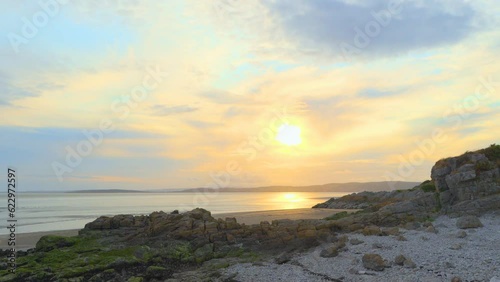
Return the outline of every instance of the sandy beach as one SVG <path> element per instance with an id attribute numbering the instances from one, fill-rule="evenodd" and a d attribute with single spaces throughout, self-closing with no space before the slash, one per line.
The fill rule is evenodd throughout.
<path id="1" fill-rule="evenodd" d="M 218 218 L 235 217 L 238 223 L 253 224 L 257 224 L 262 221 L 266 221 L 270 222 L 277 219 L 289 219 L 293 220 L 304 219 L 321 219 L 342 211 L 354 211 L 352 210 L 330 209 L 321 209 L 303 208 L 301 209 L 273 210 L 261 211 L 245 212 L 229 213 L 213 214 L 213 217 Z"/>
<path id="2" fill-rule="evenodd" d="M 74 236 L 78 234 L 79 229 L 75 229 L 71 230 L 47 231 L 42 232 L 24 233 L 16 234 L 16 250 L 26 250 L 32 248 L 34 248 L 39 239 L 43 236 L 47 235 L 70 236 Z M 8 245 L 8 235 L 0 235 L 0 248 L 3 249 L 10 248 Z"/>
<path id="3" fill-rule="evenodd" d="M 252 224 L 256 224 L 262 221 L 270 221 L 278 219 L 290 219 L 294 220 L 301 219 L 320 219 L 345 210 L 321 209 L 301 208 L 303 209 L 272 210 L 262 211 L 227 213 L 215 214 L 213 216 L 217 218 L 235 217 L 239 223 Z M 26 250 L 35 247 L 36 244 L 41 237 L 47 235 L 70 236 L 74 236 L 78 234 L 79 229 L 50 231 L 27 233 L 21 233 L 16 235 L 16 250 Z M 8 248 L 8 235 L 0 235 L 0 248 L 4 249 Z"/>

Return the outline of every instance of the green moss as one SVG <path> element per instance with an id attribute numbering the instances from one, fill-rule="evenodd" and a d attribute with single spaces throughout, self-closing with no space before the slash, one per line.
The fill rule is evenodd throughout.
<path id="1" fill-rule="evenodd" d="M 129 264 L 133 264 L 139 261 L 134 255 L 137 250 L 143 248 L 140 246 L 116 249 L 110 249 L 101 245 L 97 240 L 91 237 L 64 237 L 54 236 L 44 239 L 40 244 L 41 249 L 50 249 L 50 251 L 39 252 L 18 258 L 18 266 L 16 273 L 16 278 L 27 277 L 36 278 L 36 281 L 48 281 L 50 277 L 60 280 L 64 278 L 72 278 L 85 276 L 86 274 L 111 269 L 110 265 L 114 265 L 118 264 L 121 266 Z M 73 245 L 70 246 L 62 242 L 69 242 Z M 57 246 L 56 249 L 51 247 Z"/>
<path id="2" fill-rule="evenodd" d="M 166 268 L 158 266 L 149 266 L 146 270 L 146 275 L 150 277 L 157 278 L 161 278 L 164 274 L 166 272 Z"/>
<path id="3" fill-rule="evenodd" d="M 51 235 L 48 235 L 41 237 L 37 243 L 36 244 L 36 250 L 46 252 L 55 249 L 63 248 L 72 246 L 78 242 L 80 240 L 76 237 L 67 237 Z"/>
<path id="4" fill-rule="evenodd" d="M 188 261 L 192 260 L 193 256 L 193 250 L 191 246 L 188 242 L 177 242 L 172 245 L 168 246 L 165 251 L 166 257 L 169 258 L 178 259 L 182 261 Z"/>
<path id="5" fill-rule="evenodd" d="M 47 265 L 51 265 L 58 264 L 66 263 L 75 259 L 79 256 L 71 250 L 66 249 L 64 250 L 54 250 L 50 252 L 47 252 L 46 255 L 42 257 L 41 262 L 42 263 Z"/>
<path id="6" fill-rule="evenodd" d="M 231 265 L 227 262 L 220 262 L 222 263 L 217 263 L 210 266 L 210 269 L 213 270 L 217 270 L 229 267 Z"/>
<path id="7" fill-rule="evenodd" d="M 477 162 L 475 166 L 476 172 L 487 171 L 491 170 L 495 168 L 495 165 L 492 163 L 488 161 L 479 161 L 481 162 Z"/>
<path id="8" fill-rule="evenodd" d="M 13 274 L 7 274 L 7 275 L 0 277 L 0 282 L 8 281 L 12 281 L 16 276 Z"/>
<path id="9" fill-rule="evenodd" d="M 238 257 L 241 259 L 246 262 L 256 262 L 261 260 L 263 258 L 258 253 L 250 251 L 246 252 L 244 252 Z"/>
<path id="10" fill-rule="evenodd" d="M 424 222 L 434 222 L 435 220 L 435 218 L 430 216 L 426 216 L 421 220 Z"/>
<path id="11" fill-rule="evenodd" d="M 498 160 L 500 160 L 500 145 L 495 144 L 491 144 L 490 147 L 480 150 L 477 152 L 485 154 L 486 157 L 491 161 L 495 162 Z"/>
<path id="12" fill-rule="evenodd" d="M 129 282 L 143 282 L 144 279 L 141 277 L 137 277 L 133 276 L 135 277 L 131 277 L 126 281 Z"/>
<path id="13" fill-rule="evenodd" d="M 325 220 L 336 220 L 347 217 L 348 215 L 349 217 L 349 213 L 347 211 L 344 211 L 337 213 L 325 218 Z"/>
<path id="14" fill-rule="evenodd" d="M 57 276 L 61 278 L 70 278 L 82 276 L 86 274 L 86 273 L 95 269 L 94 267 L 90 266 L 86 266 L 84 267 L 71 267 L 62 269 L 58 271 Z"/>
<path id="15" fill-rule="evenodd" d="M 429 182 L 427 183 L 423 183 L 420 185 L 420 189 L 425 192 L 436 192 L 436 188 L 434 184 L 435 183 Z"/>

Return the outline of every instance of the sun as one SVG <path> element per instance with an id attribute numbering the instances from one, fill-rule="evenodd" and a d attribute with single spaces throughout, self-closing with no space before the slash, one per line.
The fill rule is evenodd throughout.
<path id="1" fill-rule="evenodd" d="M 276 136 L 276 140 L 283 144 L 287 145 L 288 146 L 294 146 L 299 145 L 302 141 L 300 135 L 301 131 L 299 127 L 292 125 L 286 124 L 282 124 L 278 129 L 277 135 Z"/>

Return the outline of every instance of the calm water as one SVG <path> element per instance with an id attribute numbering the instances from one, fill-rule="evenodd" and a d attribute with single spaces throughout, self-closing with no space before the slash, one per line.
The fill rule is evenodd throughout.
<path id="1" fill-rule="evenodd" d="M 16 217 L 18 221 L 17 233 L 21 233 L 56 230 L 75 229 L 82 228 L 87 223 L 102 215 L 131 214 L 148 214 L 154 211 L 161 211 L 169 212 L 176 209 L 180 211 L 190 210 L 197 207 L 202 207 L 210 211 L 214 214 L 220 213 L 301 208 L 309 208 L 318 203 L 323 202 L 332 197 L 338 197 L 348 193 L 320 193 L 296 192 L 291 193 L 275 192 L 266 193 L 221 193 L 214 195 L 198 193 L 53 193 L 41 194 L 35 193 L 17 194 L 16 201 Z M 0 208 L 0 226 L 5 227 L 7 217 L 6 200 L 3 196 L 0 201 L 4 203 Z M 0 235 L 7 234 L 7 228 L 1 228 Z"/>

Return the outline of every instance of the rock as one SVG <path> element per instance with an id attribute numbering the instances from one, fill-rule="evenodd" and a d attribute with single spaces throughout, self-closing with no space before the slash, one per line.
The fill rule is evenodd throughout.
<path id="1" fill-rule="evenodd" d="M 458 233 L 456 235 L 457 238 L 464 238 L 468 235 L 467 234 L 465 231 L 461 230 L 462 231 L 458 231 Z"/>
<path id="2" fill-rule="evenodd" d="M 335 243 L 332 246 L 328 247 L 320 252 L 320 256 L 326 258 L 332 257 L 336 257 L 340 251 L 344 250 L 346 246 L 345 242 L 340 240 Z"/>
<path id="3" fill-rule="evenodd" d="M 399 241 L 407 241 L 406 237 L 405 237 L 402 235 L 399 236 L 395 238 Z"/>
<path id="4" fill-rule="evenodd" d="M 424 241 L 429 241 L 429 238 L 424 236 L 421 236 L 421 239 Z"/>
<path id="5" fill-rule="evenodd" d="M 410 259 L 408 257 L 404 262 L 404 267 L 409 268 L 416 268 L 416 264 Z"/>
<path id="6" fill-rule="evenodd" d="M 320 252 L 320 257 L 327 258 L 334 257 L 338 256 L 338 250 L 337 250 L 333 248 L 326 248 Z"/>
<path id="7" fill-rule="evenodd" d="M 339 237 L 338 237 L 336 242 L 337 242 L 341 243 L 345 245 L 345 243 L 347 243 L 349 239 L 347 235 L 343 235 Z"/>
<path id="8" fill-rule="evenodd" d="M 463 216 L 458 219 L 456 223 L 456 226 L 461 229 L 475 228 L 482 227 L 483 227 L 483 225 L 479 219 L 478 217 L 471 215 L 466 215 L 468 216 Z"/>
<path id="9" fill-rule="evenodd" d="M 382 231 L 384 235 L 389 235 L 396 236 L 400 235 L 400 233 L 399 228 L 395 227 L 391 227 L 393 228 L 386 228 L 382 230 L 384 231 Z"/>
<path id="10" fill-rule="evenodd" d="M 451 281 L 452 282 L 462 282 L 462 279 L 459 277 L 456 276 L 452 278 Z"/>
<path id="11" fill-rule="evenodd" d="M 354 238 L 350 240 L 350 243 L 353 245 L 358 245 L 364 243 L 364 241 Z"/>
<path id="12" fill-rule="evenodd" d="M 374 235 L 378 236 L 382 235 L 382 231 L 381 231 L 380 227 L 372 225 L 370 226 L 368 226 L 363 229 L 362 234 L 366 236 L 370 236 Z"/>
<path id="13" fill-rule="evenodd" d="M 403 255 L 400 255 L 396 256 L 396 257 L 394 261 L 395 264 L 398 265 L 403 266 L 404 263 L 406 259 Z"/>
<path id="14" fill-rule="evenodd" d="M 408 230 L 415 230 L 421 227 L 420 223 L 416 222 L 409 222 L 405 224 L 404 228 Z"/>
<path id="15" fill-rule="evenodd" d="M 128 282 L 142 282 L 144 281 L 142 277 L 139 277 L 134 276 L 130 277 L 127 281 Z"/>
<path id="16" fill-rule="evenodd" d="M 198 248 L 194 253 L 195 260 L 200 263 L 211 259 L 214 255 L 213 248 L 213 244 L 207 244 L 202 247 Z"/>
<path id="17" fill-rule="evenodd" d="M 235 219 L 234 217 L 230 218 L 229 217 L 225 219 L 226 229 L 237 229 L 241 226 L 237 223 L 236 217 Z"/>
<path id="18" fill-rule="evenodd" d="M 376 249 L 380 249 L 384 248 L 382 244 L 380 243 L 373 243 L 372 246 L 372 248 Z"/>
<path id="19" fill-rule="evenodd" d="M 407 268 L 416 268 L 416 264 L 410 259 L 402 255 L 397 255 L 394 261 L 394 263 L 397 265 L 403 266 Z"/>
<path id="20" fill-rule="evenodd" d="M 282 254 L 275 259 L 275 262 L 278 264 L 283 264 L 289 262 L 292 258 L 292 254 L 288 253 L 284 253 Z"/>
<path id="21" fill-rule="evenodd" d="M 454 268 L 456 267 L 451 263 L 447 261 L 445 263 L 445 268 L 449 269 Z"/>
<path id="22" fill-rule="evenodd" d="M 167 273 L 167 272 L 166 268 L 158 266 L 149 266 L 146 270 L 146 276 L 147 276 L 151 278 L 155 278 L 159 279 L 164 277 Z"/>
<path id="23" fill-rule="evenodd" d="M 73 238 L 69 237 L 58 236 L 52 235 L 48 235 L 41 237 L 39 240 L 36 244 L 36 251 L 45 252 L 46 252 L 50 251 L 54 249 L 58 249 L 62 248 L 69 247 L 75 244 L 75 240 Z"/>
<path id="24" fill-rule="evenodd" d="M 451 246 L 450 249 L 455 250 L 460 250 L 462 248 L 461 244 L 455 244 Z"/>
<path id="25" fill-rule="evenodd" d="M 423 228 L 424 227 L 429 227 L 434 225 L 430 222 L 426 221 L 427 222 L 422 223 Z"/>
<path id="26" fill-rule="evenodd" d="M 362 258 L 362 262 L 364 267 L 371 270 L 379 271 L 383 271 L 387 266 L 385 262 L 381 256 L 377 254 L 365 254 Z"/>
<path id="27" fill-rule="evenodd" d="M 436 234 L 438 233 L 437 229 L 433 228 L 435 227 L 431 225 L 432 226 L 428 226 L 425 230 L 427 232 Z"/>

